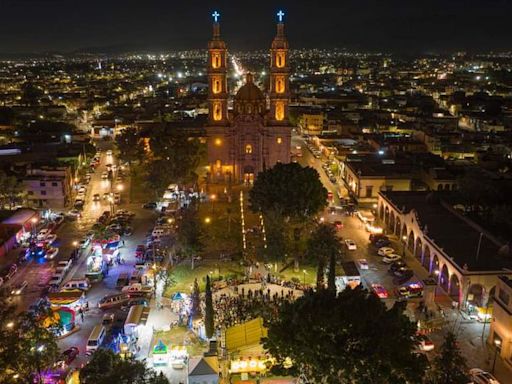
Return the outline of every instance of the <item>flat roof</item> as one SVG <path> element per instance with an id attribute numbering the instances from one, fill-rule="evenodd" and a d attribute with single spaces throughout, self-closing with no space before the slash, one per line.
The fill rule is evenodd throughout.
<path id="1" fill-rule="evenodd" d="M 399 191 L 379 192 L 401 212 L 405 214 L 414 209 L 418 216 L 418 223 L 427 236 L 437 247 L 441 249 L 462 269 L 466 266 L 469 271 L 479 272 L 512 269 L 512 258 L 500 251 L 504 248 L 504 244 L 499 244 L 469 219 L 449 208 L 435 193 L 423 191 L 419 192 Z M 480 250 L 477 258 L 477 250 L 480 241 Z"/>

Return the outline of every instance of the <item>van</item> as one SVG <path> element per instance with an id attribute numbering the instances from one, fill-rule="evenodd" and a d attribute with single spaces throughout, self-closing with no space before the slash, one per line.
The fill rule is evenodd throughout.
<path id="1" fill-rule="evenodd" d="M 83 278 L 81 279 L 73 279 L 68 281 L 64 284 L 63 289 L 79 289 L 85 291 L 86 291 L 91 288 L 90 282 L 88 278 Z"/>
<path id="2" fill-rule="evenodd" d="M 86 351 L 91 351 L 93 352 L 97 350 L 101 345 L 105 337 L 106 333 L 105 327 L 103 325 L 97 324 L 93 329 L 88 339 L 86 347 Z"/>
<path id="3" fill-rule="evenodd" d="M 98 302 L 98 307 L 101 309 L 106 309 L 114 307 L 119 306 L 125 303 L 129 300 L 129 296 L 124 293 L 120 293 L 122 294 L 118 294 L 105 296 Z"/>

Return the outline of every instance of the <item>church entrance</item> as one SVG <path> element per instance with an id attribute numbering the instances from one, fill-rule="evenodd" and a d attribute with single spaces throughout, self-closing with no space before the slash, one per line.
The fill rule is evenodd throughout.
<path id="1" fill-rule="evenodd" d="M 247 185 L 252 185 L 254 182 L 254 167 L 252 166 L 245 166 L 244 169 L 244 184 Z"/>

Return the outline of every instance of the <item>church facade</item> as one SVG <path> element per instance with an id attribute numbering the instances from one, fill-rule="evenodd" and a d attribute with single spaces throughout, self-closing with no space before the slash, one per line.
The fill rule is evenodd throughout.
<path id="1" fill-rule="evenodd" d="M 220 26 L 214 14 L 213 37 L 208 46 L 209 115 L 206 129 L 208 145 L 209 183 L 242 183 L 251 184 L 260 172 L 280 162 L 285 163 L 290 162 L 291 128 L 288 118 L 289 84 L 288 43 L 284 33 L 284 25 L 281 11 L 277 28 L 277 34 L 272 43 L 270 51 L 270 85 L 266 95 L 255 85 L 252 74 L 247 74 L 245 82 L 233 98 L 233 108 L 228 111 L 229 94 L 227 78 L 227 46 L 220 36 Z"/>

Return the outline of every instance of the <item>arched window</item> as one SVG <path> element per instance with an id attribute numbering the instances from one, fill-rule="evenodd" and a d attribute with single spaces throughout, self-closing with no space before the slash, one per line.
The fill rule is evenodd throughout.
<path id="1" fill-rule="evenodd" d="M 213 93 L 216 94 L 220 93 L 221 91 L 221 83 L 219 79 L 215 79 L 213 82 Z"/>
<path id="2" fill-rule="evenodd" d="M 221 121 L 222 119 L 222 113 L 221 104 L 220 102 L 216 102 L 214 105 L 213 112 L 213 119 L 216 121 Z"/>
<path id="3" fill-rule="evenodd" d="M 253 148 L 251 144 L 247 144 L 245 147 L 245 153 L 248 154 L 252 154 L 253 150 Z"/>
<path id="4" fill-rule="evenodd" d="M 216 68 L 220 68 L 221 64 L 221 58 L 220 53 L 214 52 L 212 55 L 212 67 L 216 69 Z"/>
<path id="5" fill-rule="evenodd" d="M 275 118 L 277 121 L 281 121 L 284 120 L 284 116 L 285 114 L 284 110 L 284 106 L 283 102 L 276 102 L 275 109 Z"/>
<path id="6" fill-rule="evenodd" d="M 284 82 L 283 78 L 279 77 L 276 80 L 276 86 L 275 86 L 277 94 L 278 93 L 284 93 L 285 88 L 284 86 Z"/>
<path id="7" fill-rule="evenodd" d="M 285 65 L 285 56 L 284 52 L 277 52 L 276 57 L 276 66 L 279 68 L 283 68 Z"/>

